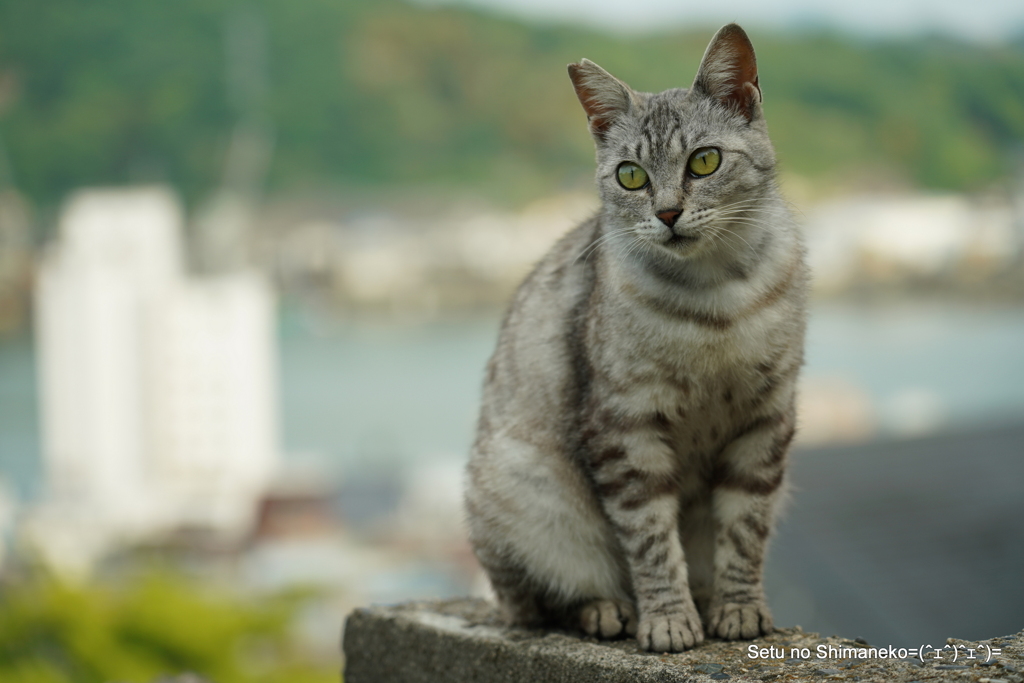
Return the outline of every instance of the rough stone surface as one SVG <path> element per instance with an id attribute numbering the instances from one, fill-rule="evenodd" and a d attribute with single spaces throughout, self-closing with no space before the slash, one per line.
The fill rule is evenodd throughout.
<path id="1" fill-rule="evenodd" d="M 348 616 L 344 632 L 345 683 L 486 683 L 490 682 L 557 683 L 652 683 L 730 681 L 872 681 L 900 683 L 919 681 L 955 681 L 963 683 L 1024 683 L 1024 633 L 982 641 L 948 640 L 944 643 L 871 643 L 836 637 L 826 638 L 794 628 L 779 629 L 769 636 L 752 641 L 729 642 L 713 640 L 685 653 L 663 654 L 640 652 L 634 639 L 601 641 L 573 633 L 505 628 L 491 605 L 483 600 L 459 599 L 439 602 L 419 602 L 359 609 Z M 868 647 L 930 647 L 915 659 L 866 657 Z M 749 647 L 768 648 L 765 658 L 751 658 Z M 839 651 L 818 659 L 818 646 Z M 805 658 L 799 648 L 808 648 Z"/>

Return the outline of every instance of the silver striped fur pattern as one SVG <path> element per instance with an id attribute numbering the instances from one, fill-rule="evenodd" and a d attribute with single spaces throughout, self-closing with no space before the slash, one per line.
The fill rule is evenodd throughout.
<path id="1" fill-rule="evenodd" d="M 741 28 L 729 24 L 713 37 L 691 87 L 654 94 L 636 92 L 587 59 L 568 68 L 597 146 L 597 180 L 602 210 L 559 241 L 521 285 L 506 316 L 487 374 L 477 435 L 468 466 L 465 501 L 472 545 L 508 618 L 515 624 L 572 627 L 602 638 L 635 636 L 643 650 L 678 651 L 698 645 L 705 636 L 732 639 L 756 637 L 773 629 L 761 582 L 766 545 L 785 486 L 785 462 L 795 428 L 795 385 L 803 359 L 807 274 L 801 237 L 775 184 L 775 156 L 765 126 L 753 49 Z M 708 146 L 721 152 L 716 171 L 699 177 L 687 169 L 693 153 Z M 644 188 L 627 190 L 616 174 L 623 161 L 640 165 L 650 179 Z"/>

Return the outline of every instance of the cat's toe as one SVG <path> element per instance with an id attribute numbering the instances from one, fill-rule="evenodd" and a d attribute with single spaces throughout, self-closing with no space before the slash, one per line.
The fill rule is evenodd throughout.
<path id="1" fill-rule="evenodd" d="M 637 620 L 635 610 L 630 603 L 612 600 L 595 600 L 584 605 L 580 612 L 580 623 L 583 630 L 589 635 L 604 638 L 613 638 L 626 633 L 632 635 L 637 632 Z"/>
<path id="2" fill-rule="evenodd" d="M 768 608 L 762 599 L 751 603 L 722 603 L 712 606 L 709 611 L 708 628 L 709 635 L 713 637 L 719 637 L 727 640 L 750 639 L 771 633 L 773 629 L 772 617 Z"/>
<path id="3" fill-rule="evenodd" d="M 704 641 L 704 635 L 698 614 L 694 608 L 690 610 L 668 615 L 658 615 L 641 619 L 637 636 L 638 643 L 641 649 L 656 652 L 677 652 L 691 648 Z"/>

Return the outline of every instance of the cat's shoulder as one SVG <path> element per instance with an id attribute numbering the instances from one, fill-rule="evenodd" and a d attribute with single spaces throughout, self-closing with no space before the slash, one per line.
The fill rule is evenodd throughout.
<path id="1" fill-rule="evenodd" d="M 544 289 L 559 288 L 588 279 L 586 272 L 591 263 L 592 248 L 600 235 L 600 215 L 594 215 L 584 220 L 564 234 L 548 250 L 541 258 L 520 285 L 518 295 L 522 296 L 531 290 L 539 288 Z"/>

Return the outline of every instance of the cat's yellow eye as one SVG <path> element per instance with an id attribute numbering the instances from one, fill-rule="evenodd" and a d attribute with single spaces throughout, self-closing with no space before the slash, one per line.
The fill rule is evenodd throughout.
<path id="1" fill-rule="evenodd" d="M 632 162 L 624 162 L 618 166 L 617 174 L 619 183 L 626 189 L 631 190 L 636 190 L 645 187 L 648 183 L 648 176 L 646 171 L 638 165 Z"/>
<path id="2" fill-rule="evenodd" d="M 721 159 L 720 151 L 712 147 L 708 147 L 697 150 L 690 158 L 688 164 L 688 169 L 693 176 L 701 177 L 709 175 L 715 171 L 719 167 Z"/>

